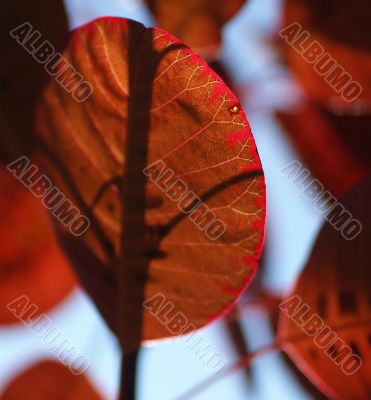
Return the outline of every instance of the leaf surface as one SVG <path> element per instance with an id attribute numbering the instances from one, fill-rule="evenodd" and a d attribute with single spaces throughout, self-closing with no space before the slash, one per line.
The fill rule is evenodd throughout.
<path id="1" fill-rule="evenodd" d="M 362 116 L 336 115 L 320 106 L 310 102 L 301 105 L 291 112 L 278 112 L 277 116 L 306 165 L 320 182 L 336 196 L 342 196 L 354 185 L 367 176 L 371 169 L 371 150 L 368 144 L 369 139 L 365 133 L 371 126 L 371 115 Z"/>
<path id="2" fill-rule="evenodd" d="M 72 290 L 76 283 L 75 279 L 68 263 L 55 238 L 48 214 L 43 208 L 39 199 L 34 198 L 20 182 L 6 170 L 0 169 L 0 302 L 2 306 L 0 310 L 0 324 L 7 324 L 20 322 L 15 315 L 7 309 L 6 305 L 24 295 L 28 296 L 31 303 L 37 304 L 38 310 L 33 316 L 35 318 L 56 305 Z"/>
<path id="3" fill-rule="evenodd" d="M 78 375 L 74 374 L 66 367 L 54 361 L 40 361 L 18 374 L 6 387 L 0 397 L 1 400 L 18 400 L 22 399 L 35 400 L 53 399 L 54 400 L 101 400 L 102 398 L 97 392 L 85 375 Z"/>
<path id="4" fill-rule="evenodd" d="M 204 61 L 179 41 L 160 29 L 147 29 L 134 21 L 103 17 L 73 32 L 65 56 L 94 87 L 93 95 L 80 104 L 51 79 L 43 97 L 36 121 L 42 144 L 42 160 L 49 174 L 63 191 L 91 220 L 91 229 L 81 238 L 72 237 L 59 226 L 60 237 L 78 272 L 83 283 L 112 329 L 117 333 L 124 349 L 133 348 L 143 341 L 172 336 L 166 323 L 179 311 L 191 325 L 186 330 L 199 328 L 226 312 L 249 284 L 261 253 L 265 218 L 265 187 L 262 169 L 248 122 L 234 95 Z M 180 177 L 189 191 L 193 191 L 227 228 L 217 240 L 210 240 L 178 207 L 177 196 L 164 193 Z M 143 307 L 143 302 L 160 294 L 174 306 L 167 314 L 163 311 L 162 322 Z M 162 171 L 172 171 L 161 180 L 162 189 L 142 172 L 145 168 L 154 164 Z M 195 205 L 188 196 L 183 205 L 187 211 Z"/>
<path id="5" fill-rule="evenodd" d="M 320 232 L 312 253 L 305 268 L 288 299 L 295 295 L 300 297 L 301 303 L 293 304 L 290 311 L 292 318 L 288 317 L 286 313 L 281 312 L 278 338 L 289 341 L 283 348 L 304 374 L 330 398 L 343 399 L 367 399 L 371 391 L 371 335 L 371 312 L 370 291 L 371 271 L 370 266 L 371 256 L 370 247 L 371 231 L 369 206 L 371 199 L 371 179 L 368 178 L 346 195 L 342 203 L 362 224 L 363 229 L 359 235 L 352 240 L 346 240 L 327 222 Z M 329 334 L 327 328 L 320 335 L 319 328 L 310 330 L 309 318 L 316 313 L 322 318 L 324 325 L 330 327 L 337 335 Z M 346 361 L 351 353 L 361 358 L 362 366 L 352 374 L 353 369 L 346 369 Z M 307 331 L 313 335 L 306 335 L 300 326 L 302 321 L 307 322 Z M 342 339 L 352 352 L 345 351 L 344 344 L 334 338 Z M 302 307 L 305 303 L 311 307 L 309 311 Z"/>
<path id="6" fill-rule="evenodd" d="M 205 49 L 207 48 L 218 47 L 221 43 L 221 33 L 223 25 L 235 15 L 245 3 L 245 0 L 232 0 L 220 2 L 211 0 L 189 0 L 186 2 L 179 0 L 168 1 L 166 0 L 146 0 L 146 2 L 152 12 L 159 27 L 167 31 L 181 40 L 193 49 L 203 52 L 201 55 L 206 57 Z"/>
<path id="7" fill-rule="evenodd" d="M 284 14 L 283 28 L 295 22 L 301 25 L 303 31 L 308 31 L 310 36 L 306 41 L 302 41 L 302 45 L 298 44 L 298 48 L 304 48 L 314 41 L 318 41 L 323 49 L 323 54 L 327 52 L 334 58 L 336 62 L 344 71 L 351 75 L 352 79 L 361 85 L 362 91 L 359 97 L 354 101 L 346 102 L 341 97 L 325 79 L 330 70 L 325 68 L 322 76 L 316 72 L 315 63 L 308 62 L 298 51 L 283 41 L 283 49 L 289 65 L 306 91 L 310 99 L 331 108 L 334 102 L 346 110 L 357 114 L 364 113 L 370 114 L 371 106 L 371 86 L 369 77 L 371 70 L 371 43 L 369 31 L 370 9 L 367 0 L 357 0 L 350 2 L 340 2 L 333 0 L 286 0 Z M 337 87 L 342 87 L 341 83 L 337 82 Z M 332 62 L 327 65 L 332 66 Z"/>

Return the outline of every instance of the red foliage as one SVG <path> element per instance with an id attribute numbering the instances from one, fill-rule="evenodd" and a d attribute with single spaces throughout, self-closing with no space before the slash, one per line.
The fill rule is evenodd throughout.
<path id="1" fill-rule="evenodd" d="M 346 240 L 338 230 L 328 222 L 323 227 L 319 234 L 311 255 L 305 267 L 288 299 L 295 295 L 299 297 L 288 302 L 286 307 L 291 318 L 282 311 L 280 318 L 279 339 L 287 341 L 284 349 L 304 374 L 328 396 L 332 399 L 367 399 L 371 391 L 371 369 L 370 346 L 371 315 L 370 292 L 371 270 L 369 265 L 371 258 L 371 214 L 369 210 L 371 199 L 371 178 L 369 177 L 346 195 L 341 201 L 354 218 L 362 223 L 362 231 L 351 240 Z M 307 311 L 305 305 L 309 305 Z"/>
<path id="2" fill-rule="evenodd" d="M 197 328 L 222 315 L 236 300 L 251 280 L 261 253 L 265 216 L 265 186 L 261 165 L 247 119 L 232 93 L 206 63 L 178 40 L 160 29 L 146 29 L 138 23 L 116 18 L 105 18 L 94 21 L 72 33 L 70 44 L 64 55 L 94 87 L 93 95 L 81 104 L 77 102 L 52 79 L 49 84 L 40 105 L 37 123 L 43 145 L 43 162 L 56 183 L 92 221 L 91 229 L 81 238 L 73 238 L 59 228 L 59 233 L 83 283 L 113 330 L 119 335 L 124 348 L 135 347 L 143 340 L 172 336 L 168 328 L 142 306 L 142 302 L 161 292 L 174 306 L 173 314 L 179 311 Z M 178 208 L 178 203 L 144 175 L 143 168 L 160 161 L 175 174 L 169 181 L 162 180 L 163 189 L 167 188 L 179 178 L 226 224 L 226 232 L 213 242 Z"/>
<path id="3" fill-rule="evenodd" d="M 286 130 L 302 158 L 313 174 L 320 180 L 327 190 L 331 191 L 336 196 L 341 196 L 370 172 L 371 166 L 371 158 L 369 140 L 367 133 L 371 121 L 371 116 L 337 116 L 314 104 L 308 103 L 290 113 L 279 112 L 277 116 Z"/>
<path id="4" fill-rule="evenodd" d="M 0 301 L 3 306 L 0 310 L 0 324 L 14 323 L 19 321 L 5 306 L 12 301 L 23 295 L 28 296 L 39 308 L 35 317 L 47 311 L 61 301 L 75 285 L 75 279 L 66 260 L 55 239 L 49 218 L 39 199 L 34 198 L 20 182 L 6 170 L 0 170 Z"/>
<path id="5" fill-rule="evenodd" d="M 7 386 L 0 397 L 1 400 L 58 400 L 102 400 L 102 396 L 100 396 L 85 375 L 79 375 L 73 374 L 67 367 L 53 361 L 41 361 L 22 372 L 13 379 Z"/>
<path id="6" fill-rule="evenodd" d="M 223 25 L 237 13 L 244 4 L 246 0 L 230 0 L 226 1 L 204 0 L 174 0 L 170 1 L 166 0 L 145 0 L 154 15 L 156 22 L 160 28 L 164 29 L 181 40 L 187 45 L 194 49 L 202 49 L 209 48 L 213 46 L 219 46 L 221 42 L 221 32 Z M 206 56 L 206 54 L 201 55 Z"/>

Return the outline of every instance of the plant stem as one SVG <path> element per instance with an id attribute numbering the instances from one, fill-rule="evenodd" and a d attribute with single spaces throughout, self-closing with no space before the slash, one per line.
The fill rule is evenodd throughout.
<path id="1" fill-rule="evenodd" d="M 123 355 L 122 359 L 121 374 L 120 395 L 119 400 L 135 400 L 136 396 L 136 377 L 138 357 L 139 353 L 139 349 L 132 351 L 127 353 Z"/>

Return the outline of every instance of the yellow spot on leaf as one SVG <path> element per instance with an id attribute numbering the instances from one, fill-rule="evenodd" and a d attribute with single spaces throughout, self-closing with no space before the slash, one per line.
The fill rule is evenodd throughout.
<path id="1" fill-rule="evenodd" d="M 229 109 L 231 113 L 236 114 L 240 111 L 240 107 L 237 105 L 235 105 Z"/>

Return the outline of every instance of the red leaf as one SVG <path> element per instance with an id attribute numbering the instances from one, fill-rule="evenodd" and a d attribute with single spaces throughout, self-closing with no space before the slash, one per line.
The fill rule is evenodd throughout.
<path id="1" fill-rule="evenodd" d="M 0 310 L 0 324 L 20 322 L 5 306 L 23 295 L 29 296 L 31 302 L 39 307 L 35 317 L 45 312 L 60 302 L 75 285 L 75 279 L 64 256 L 54 238 L 53 232 L 48 215 L 41 205 L 40 200 L 35 198 L 7 170 L 0 170 L 0 235 L 2 239 L 0 243 L 0 302 L 3 306 Z"/>
<path id="2" fill-rule="evenodd" d="M 72 237 L 59 226 L 59 232 L 85 286 L 113 330 L 118 334 L 125 349 L 135 347 L 142 341 L 172 336 L 167 327 L 143 307 L 142 303 L 161 292 L 174 306 L 173 313 L 182 312 L 190 323 L 199 328 L 227 311 L 250 282 L 261 253 L 265 216 L 265 189 L 262 169 L 248 122 L 235 97 L 215 73 L 187 47 L 164 31 L 157 29 L 146 29 L 138 23 L 118 18 L 102 18 L 73 32 L 65 56 L 94 87 L 93 95 L 83 103 L 78 103 L 52 79 L 49 84 L 41 103 L 36 124 L 43 142 L 43 159 L 49 173 L 68 196 L 91 219 L 92 227 L 83 238 Z M 226 224 L 227 231 L 215 242 L 209 240 L 163 191 L 143 174 L 143 168 L 162 161 Z"/>
<path id="3" fill-rule="evenodd" d="M 336 196 L 341 196 L 369 173 L 371 169 L 369 140 L 366 134 L 370 126 L 371 116 L 337 116 L 310 102 L 289 113 L 280 112 L 277 115 L 304 161 L 311 171 L 323 184 L 329 190 Z"/>
<path id="4" fill-rule="evenodd" d="M 17 376 L 7 385 L 0 398 L 2 400 L 19 400 L 23 399 L 32 400 L 42 400 L 46 399 L 61 400 L 101 400 L 102 398 L 93 387 L 85 375 L 78 375 L 74 374 L 66 367 L 61 364 L 51 361 L 42 361 L 25 370 Z"/>
<path id="5" fill-rule="evenodd" d="M 305 89 L 310 99 L 329 107 L 333 104 L 334 99 L 343 106 L 356 112 L 365 107 L 369 115 L 371 106 L 371 86 L 369 77 L 371 72 L 371 62 L 369 26 L 370 15 L 368 2 L 364 0 L 358 0 L 343 2 L 332 0 L 286 0 L 283 27 L 287 27 L 294 22 L 300 24 L 304 30 L 309 31 L 310 37 L 303 45 L 304 48 L 314 41 L 318 41 L 323 48 L 324 52 L 328 52 L 345 71 L 351 75 L 353 81 L 358 82 L 362 88 L 362 93 L 356 102 L 345 102 L 340 96 L 325 80 L 325 76 L 321 76 L 315 71 L 313 63 L 307 62 L 303 55 L 284 42 L 283 47 L 289 65 L 293 70 L 298 79 Z"/>
<path id="6" fill-rule="evenodd" d="M 287 342 L 284 349 L 304 374 L 330 398 L 343 399 L 353 398 L 366 400 L 371 392 L 371 352 L 370 348 L 371 316 L 370 291 L 371 271 L 369 264 L 371 257 L 370 245 L 371 233 L 371 221 L 369 209 L 371 198 L 371 181 L 370 176 L 347 195 L 342 202 L 349 212 L 362 223 L 363 231 L 352 240 L 345 240 L 339 231 L 328 223 L 324 225 L 318 237 L 312 253 L 305 268 L 288 299 L 298 295 L 300 302 L 295 310 L 294 302 L 298 299 L 294 298 L 291 308 L 287 305 L 291 318 L 282 311 L 280 318 L 279 338 Z M 310 327 L 310 319 L 317 312 L 324 324 Z M 350 357 L 350 353 L 360 357 L 362 364 L 358 371 L 359 363 L 354 363 L 354 370 L 350 368 L 355 356 Z M 336 339 L 342 339 L 350 348 L 342 354 L 343 344 Z M 325 328 L 330 327 L 335 333 L 335 337 Z M 305 302 L 309 307 L 309 311 L 305 314 Z M 305 335 L 306 330 L 312 335 Z M 306 324 L 304 329 L 302 321 Z"/>
<path id="7" fill-rule="evenodd" d="M 205 57 L 211 53 L 216 51 L 221 42 L 221 33 L 223 25 L 235 15 L 244 4 L 246 0 L 231 0 L 219 2 L 212 0 L 190 0 L 186 1 L 178 0 L 145 0 L 153 14 L 159 27 L 164 29 L 178 38 L 190 47 L 201 51 L 200 55 Z M 211 47 L 215 47 L 214 51 Z"/>

